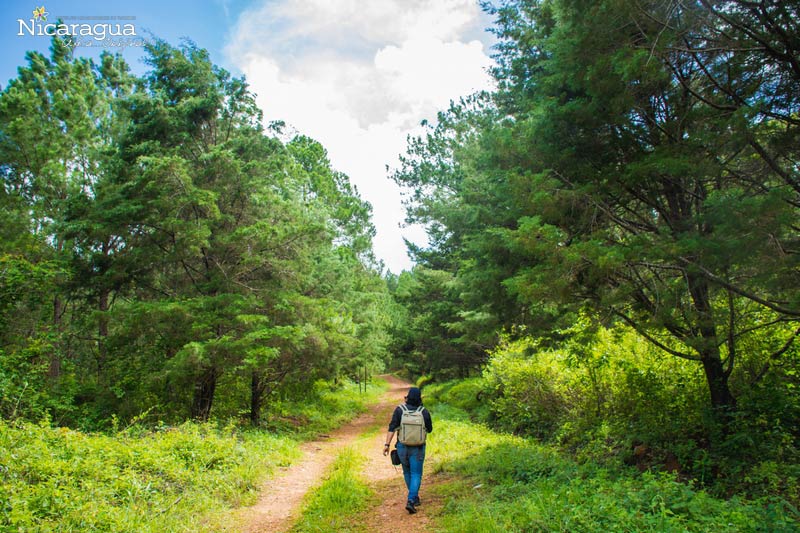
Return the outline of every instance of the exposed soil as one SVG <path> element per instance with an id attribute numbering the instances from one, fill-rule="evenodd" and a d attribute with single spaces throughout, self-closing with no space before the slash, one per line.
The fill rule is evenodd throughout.
<path id="1" fill-rule="evenodd" d="M 435 483 L 435 476 L 431 476 L 427 458 L 420 493 L 422 504 L 415 515 L 409 515 L 405 508 L 407 492 L 402 473 L 402 467 L 392 465 L 388 457 L 383 456 L 383 448 L 387 431 L 382 430 L 375 436 L 367 440 L 364 448 L 360 450 L 367 458 L 364 470 L 364 475 L 377 497 L 377 503 L 362 517 L 366 530 L 370 532 L 382 532 L 396 530 L 406 533 L 429 532 L 431 518 L 442 505 L 441 499 L 431 495 L 430 489 Z M 409 384 L 390 376 L 383 376 L 391 385 L 390 400 L 381 415 L 387 426 L 395 407 L 401 403 Z"/>
<path id="2" fill-rule="evenodd" d="M 435 498 L 426 497 L 426 487 L 430 487 L 428 473 L 424 477 L 421 492 L 422 503 L 417 514 L 409 515 L 405 509 L 406 491 L 401 468 L 392 466 L 388 458 L 382 455 L 386 432 L 382 429 L 373 437 L 358 440 L 377 426 L 387 426 L 394 408 L 401 403 L 409 384 L 393 376 L 381 376 L 391 386 L 378 403 L 369 406 L 368 411 L 330 434 L 301 445 L 302 457 L 299 461 L 281 470 L 263 485 L 260 499 L 254 506 L 244 509 L 237 521 L 243 533 L 273 533 L 289 531 L 300 514 L 303 497 L 322 480 L 325 473 L 342 447 L 353 446 L 367 457 L 363 474 L 377 496 L 377 502 L 363 518 L 367 531 L 384 531 L 399 528 L 405 532 L 428 532 L 429 518 L 442 503 Z"/>

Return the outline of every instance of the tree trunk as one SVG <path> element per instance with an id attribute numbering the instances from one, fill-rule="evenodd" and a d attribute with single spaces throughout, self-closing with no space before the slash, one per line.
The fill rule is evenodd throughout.
<path id="1" fill-rule="evenodd" d="M 716 327 L 713 316 L 710 300 L 710 290 L 706 279 L 689 273 L 687 277 L 695 311 L 697 312 L 697 327 L 699 334 L 695 348 L 700 356 L 710 393 L 711 406 L 718 418 L 725 419 L 736 406 L 735 398 L 729 389 L 728 376 L 724 369 L 719 348 Z"/>
<path id="2" fill-rule="evenodd" d="M 98 323 L 98 363 L 97 367 L 98 375 L 101 373 L 107 359 L 107 353 L 106 340 L 108 336 L 108 316 L 110 291 L 102 288 L 98 300 L 98 308 L 99 312 Z"/>
<path id="3" fill-rule="evenodd" d="M 61 376 L 62 370 L 61 359 L 61 355 L 59 351 L 59 346 L 61 338 L 63 307 L 63 303 L 59 295 L 55 295 L 53 302 L 53 322 L 55 330 L 58 334 L 59 342 L 57 342 L 50 354 L 50 357 L 48 371 L 48 377 L 51 379 L 56 379 Z"/>
<path id="4" fill-rule="evenodd" d="M 194 389 L 194 395 L 191 412 L 192 418 L 204 422 L 208 420 L 211 411 L 216 385 L 220 373 L 215 367 L 211 367 L 204 370 L 202 374 L 197 378 Z"/>
<path id="5" fill-rule="evenodd" d="M 728 382 L 728 377 L 724 370 L 718 351 L 716 356 L 704 356 L 702 360 L 704 370 L 710 393 L 711 404 L 715 411 L 723 411 L 728 412 L 736 406 L 736 400 L 730 390 Z"/>
<path id="6" fill-rule="evenodd" d="M 52 380 L 59 378 L 62 373 L 62 356 L 61 352 L 63 340 L 63 323 L 64 305 L 60 295 L 56 292 L 53 301 L 53 326 L 57 335 L 57 340 L 50 355 L 48 371 L 48 377 Z M 61 239 L 56 238 L 56 249 L 59 255 L 63 249 L 63 244 Z"/>
<path id="7" fill-rule="evenodd" d="M 254 426 L 259 425 L 263 400 L 266 387 L 266 381 L 262 373 L 254 370 L 251 377 L 250 419 L 251 423 Z"/>
<path id="8" fill-rule="evenodd" d="M 98 309 L 99 313 L 98 322 L 98 378 L 107 360 L 107 351 L 106 340 L 108 336 L 108 326 L 109 322 L 108 313 L 111 290 L 105 286 L 107 282 L 103 279 L 107 273 L 109 267 L 105 266 L 101 271 L 100 282 L 101 285 L 98 297 Z M 107 265 L 111 264 L 110 257 L 111 246 L 107 238 L 102 244 L 103 264 Z"/>

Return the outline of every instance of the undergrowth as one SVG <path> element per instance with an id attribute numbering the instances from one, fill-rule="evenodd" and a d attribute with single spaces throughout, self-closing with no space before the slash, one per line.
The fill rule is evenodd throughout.
<path id="1" fill-rule="evenodd" d="M 579 337 L 557 348 L 545 348 L 533 337 L 505 338 L 492 353 L 480 377 L 426 385 L 426 395 L 467 411 L 472 419 L 500 431 L 533 438 L 557 446 L 579 462 L 634 466 L 641 471 L 670 471 L 723 499 L 735 494 L 752 499 L 779 497 L 800 507 L 800 442 L 796 429 L 800 423 L 800 396 L 791 363 L 765 376 L 747 388 L 741 384 L 742 375 L 733 381 L 738 408 L 724 417 L 707 406 L 706 380 L 693 362 L 665 355 L 630 331 L 620 328 L 585 334 L 578 323 Z M 752 361 L 746 365 L 749 369 L 768 368 Z"/>
<path id="2" fill-rule="evenodd" d="M 310 389 L 303 392 L 300 397 L 274 401 L 270 406 L 270 411 L 266 426 L 269 431 L 279 434 L 290 434 L 302 439 L 308 439 L 336 428 L 364 411 L 366 405 L 375 403 L 386 388 L 386 383 L 379 379 L 369 383 L 364 391 L 355 384 L 348 382 L 344 385 L 335 385 L 329 382 L 319 381 Z"/>
<path id="3" fill-rule="evenodd" d="M 579 464 L 555 448 L 513 435 L 496 433 L 470 420 L 467 412 L 446 404 L 427 401 L 435 418 L 436 432 L 429 441 L 429 467 L 434 472 L 457 473 L 454 479 L 435 488 L 447 501 L 438 520 L 436 531 L 465 533 L 470 532 L 662 532 L 785 532 L 800 531 L 798 510 L 779 498 L 763 498 L 756 500 L 716 498 L 689 483 L 680 482 L 672 475 L 665 473 L 640 473 L 634 469 L 599 465 L 591 460 Z"/>
<path id="4" fill-rule="evenodd" d="M 261 483 L 275 467 L 290 464 L 299 454 L 297 446 L 300 440 L 329 430 L 362 411 L 384 388 L 379 382 L 362 395 L 353 384 L 335 387 L 319 383 L 307 401 L 284 402 L 280 410 L 303 414 L 300 426 L 287 425 L 269 430 L 241 428 L 236 425 L 186 423 L 176 427 L 132 427 L 107 434 L 82 432 L 66 428 L 54 428 L 46 421 L 40 424 L 0 421 L 0 531 L 40 531 L 79 532 L 90 531 L 135 532 L 219 531 L 225 528 L 229 509 L 254 503 Z"/>
<path id="5" fill-rule="evenodd" d="M 260 480 L 274 467 L 290 462 L 297 454 L 295 442 L 287 437 L 279 437 L 256 431 L 245 431 L 188 423 L 181 426 L 135 435 L 120 433 L 116 435 L 88 434 L 64 428 L 54 428 L 26 423 L 11 425 L 0 421 L 0 530 L 29 531 L 117 531 L 122 532 L 213 531 L 215 517 L 207 511 L 252 502 Z"/>

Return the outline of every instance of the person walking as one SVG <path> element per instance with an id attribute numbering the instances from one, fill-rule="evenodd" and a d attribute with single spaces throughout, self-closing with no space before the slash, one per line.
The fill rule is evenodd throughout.
<path id="1" fill-rule="evenodd" d="M 416 387 L 411 387 L 404 399 L 405 403 L 395 408 L 389 425 L 383 452 L 384 456 L 389 455 L 392 439 L 397 433 L 397 442 L 396 446 L 403 470 L 404 478 L 408 491 L 406 509 L 411 515 L 417 512 L 416 507 L 420 505 L 419 493 L 422 477 L 427 435 L 433 431 L 431 415 L 422 404 L 421 390 Z"/>

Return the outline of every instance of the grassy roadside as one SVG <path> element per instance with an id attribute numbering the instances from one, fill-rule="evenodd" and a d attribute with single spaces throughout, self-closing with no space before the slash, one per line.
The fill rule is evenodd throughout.
<path id="1" fill-rule="evenodd" d="M 0 531 L 109 531 L 128 532 L 219 531 L 225 528 L 229 509 L 254 503 L 261 484 L 277 466 L 289 464 L 299 456 L 298 443 L 316 434 L 328 431 L 361 412 L 386 389 L 382 382 L 370 386 L 367 394 L 360 394 L 354 385 L 336 388 L 319 385 L 314 403 L 280 405 L 282 412 L 302 415 L 303 426 L 296 428 L 273 428 L 269 431 L 245 429 L 232 425 L 186 423 L 180 426 L 149 429 L 133 428 L 113 434 L 93 434 L 29 423 L 0 421 Z"/>
<path id="2" fill-rule="evenodd" d="M 333 531 L 347 533 L 364 532 L 363 525 L 358 518 L 368 507 L 373 494 L 360 474 L 365 457 L 350 447 L 346 447 L 337 457 L 326 476 L 322 484 L 307 496 L 301 517 L 292 529 L 292 533 L 327 533 Z"/>
<path id="3" fill-rule="evenodd" d="M 579 464 L 563 456 L 554 449 L 514 436 L 497 434 L 482 426 L 470 422 L 466 412 L 442 403 L 429 403 L 436 420 L 435 437 L 429 441 L 429 466 L 434 472 L 453 474 L 434 489 L 448 501 L 436 521 L 435 531 L 464 533 L 517 532 L 686 532 L 785 532 L 800 531 L 797 510 L 779 500 L 746 501 L 741 499 L 720 500 L 683 483 L 676 482 L 670 475 L 641 474 L 621 468 L 616 470 L 592 464 Z"/>
<path id="4" fill-rule="evenodd" d="M 440 402 L 431 394 L 426 402 L 435 416 L 435 431 L 430 440 L 426 471 L 435 474 L 435 481 L 426 487 L 445 505 L 431 516 L 431 531 L 460 533 L 509 532 L 711 532 L 800 532 L 800 513 L 787 503 L 777 499 L 750 501 L 734 497 L 727 500 L 715 498 L 689 484 L 678 482 L 670 474 L 640 474 L 634 470 L 574 462 L 554 448 L 511 435 L 499 434 L 471 421 L 465 411 Z M 357 443 L 342 452 L 321 485 L 308 496 L 303 515 L 292 531 L 299 533 L 332 531 L 365 532 L 364 514 L 374 502 L 375 496 L 359 473 L 364 459 Z M 368 431 L 362 439 L 372 439 L 375 431 Z"/>
<path id="5" fill-rule="evenodd" d="M 323 481 L 319 486 L 312 488 L 306 496 L 301 514 L 291 531 L 295 533 L 327 533 L 333 531 L 347 533 L 359 533 L 368 531 L 363 514 L 376 504 L 377 496 L 362 475 L 370 447 L 379 433 L 385 432 L 386 420 L 377 420 L 371 426 L 340 452 L 326 474 Z"/>
<path id="6" fill-rule="evenodd" d="M 367 406 L 377 402 L 387 388 L 387 383 L 379 378 L 374 378 L 367 386 L 365 392 L 361 392 L 357 384 L 349 383 L 343 386 L 335 386 L 325 382 L 319 382 L 315 385 L 312 395 L 315 401 L 295 401 L 275 402 L 270 407 L 272 414 L 267 424 L 268 430 L 273 433 L 290 435 L 297 440 L 308 440 L 337 428 L 366 411 Z"/>

